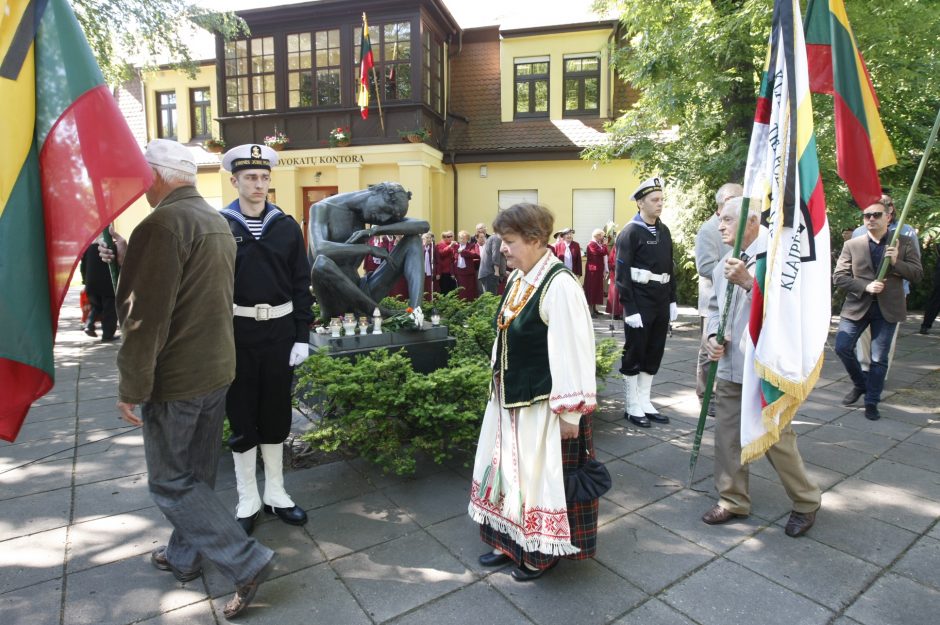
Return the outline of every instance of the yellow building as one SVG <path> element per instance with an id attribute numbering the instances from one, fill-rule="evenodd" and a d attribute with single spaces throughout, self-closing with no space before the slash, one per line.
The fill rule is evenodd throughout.
<path id="1" fill-rule="evenodd" d="M 142 100 L 141 141 L 168 136 L 190 145 L 199 165 L 199 190 L 218 208 L 236 199 L 227 173 L 219 170 L 220 155 L 207 152 L 201 145 L 210 137 L 223 137 L 228 145 L 263 142 L 267 135 L 284 132 L 290 139 L 272 173 L 272 201 L 305 225 L 309 205 L 323 197 L 388 180 L 400 182 L 413 193 L 408 215 L 429 220 L 435 233 L 450 229 L 473 231 L 476 222 L 490 223 L 499 209 L 524 200 L 542 203 L 555 213 L 558 227 L 573 226 L 582 245 L 589 240 L 591 230 L 611 220 L 623 225 L 636 211 L 628 197 L 639 182 L 631 160 L 598 165 L 578 158 L 584 148 L 605 141 L 603 125 L 630 104 L 631 93 L 610 68 L 608 47 L 616 33 L 617 21 L 599 21 L 588 12 L 580 22 L 508 28 L 497 25 L 462 29 L 442 0 L 403 0 L 392 5 L 384 0 L 323 0 L 240 12 L 252 31 L 249 39 L 233 42 L 215 41 L 216 58 L 204 61 L 195 79 L 170 69 L 147 73 L 128 91 L 140 94 L 119 99 L 126 111 Z M 367 14 L 375 67 L 370 76 L 370 106 L 365 120 L 356 102 L 363 11 Z M 141 200 L 117 221 L 119 230 L 126 232 L 147 213 Z M 331 148 L 328 137 L 333 128 L 349 129 L 351 145 Z M 415 144 L 402 137 L 421 128 L 431 135 Z"/>

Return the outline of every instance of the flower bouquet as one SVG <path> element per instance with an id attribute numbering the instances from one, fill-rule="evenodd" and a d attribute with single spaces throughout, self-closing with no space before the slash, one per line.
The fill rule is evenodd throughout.
<path id="1" fill-rule="evenodd" d="M 383 321 L 382 326 L 383 330 L 391 331 L 408 330 L 421 330 L 424 318 L 420 307 L 414 309 L 411 307 L 407 307 L 404 312 L 396 314 Z"/>
<path id="2" fill-rule="evenodd" d="M 338 127 L 330 130 L 328 140 L 330 147 L 344 147 L 350 145 L 351 139 L 351 135 L 348 127 Z"/>

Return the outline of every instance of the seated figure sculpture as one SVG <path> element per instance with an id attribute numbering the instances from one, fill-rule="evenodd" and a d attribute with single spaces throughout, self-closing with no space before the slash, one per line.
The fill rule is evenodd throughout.
<path id="1" fill-rule="evenodd" d="M 396 182 L 382 182 L 363 190 L 330 196 L 311 206 L 308 238 L 311 263 L 311 283 L 324 321 L 347 312 L 369 316 L 403 275 L 408 286 L 409 305 L 413 308 L 419 307 L 423 293 L 424 271 L 423 266 L 424 258 L 421 236 L 430 230 L 429 222 L 405 217 L 412 194 Z M 403 235 L 391 251 L 366 244 L 370 237 L 380 235 Z M 359 277 L 358 268 L 367 254 L 386 260 L 378 269 L 366 277 Z M 384 315 L 390 312 L 379 308 Z"/>

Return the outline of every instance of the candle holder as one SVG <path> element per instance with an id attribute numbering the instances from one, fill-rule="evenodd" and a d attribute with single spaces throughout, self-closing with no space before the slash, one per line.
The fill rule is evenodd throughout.
<path id="1" fill-rule="evenodd" d="M 377 306 L 373 313 L 373 334 L 382 334 L 382 316 Z"/>
<path id="2" fill-rule="evenodd" d="M 332 337 L 341 337 L 342 324 L 339 317 L 332 317 L 330 323 L 330 331 Z"/>

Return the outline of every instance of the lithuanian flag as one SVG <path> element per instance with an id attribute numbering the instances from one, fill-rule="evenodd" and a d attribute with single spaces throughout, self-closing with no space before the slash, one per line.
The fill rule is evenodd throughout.
<path id="1" fill-rule="evenodd" d="M 816 93 L 825 93 L 834 95 L 837 163 L 838 174 L 845 182 L 861 210 L 881 198 L 881 187 L 877 170 L 897 163 L 896 156 L 882 124 L 878 111 L 879 104 L 865 63 L 858 49 L 842 0 L 809 0 L 805 21 L 805 30 L 811 90 Z"/>
<path id="2" fill-rule="evenodd" d="M 368 119 L 369 95 L 369 71 L 374 67 L 374 58 L 370 40 L 367 20 L 365 12 L 363 14 L 362 29 L 360 45 L 360 72 L 357 103 L 360 108 L 362 119 Z"/>
<path id="3" fill-rule="evenodd" d="M 0 123 L 0 358 L 0 439 L 14 441 L 31 404 L 51 389 L 54 382 L 53 346 L 60 307 L 79 256 L 106 225 L 149 187 L 152 174 L 103 78 L 67 0 L 0 0 L 0 102 L 4 103 Z"/>

